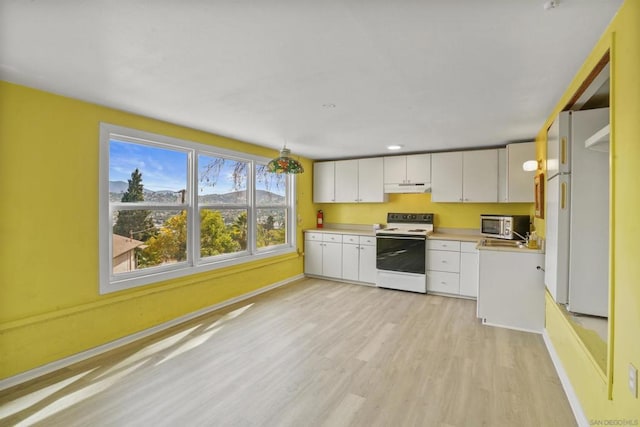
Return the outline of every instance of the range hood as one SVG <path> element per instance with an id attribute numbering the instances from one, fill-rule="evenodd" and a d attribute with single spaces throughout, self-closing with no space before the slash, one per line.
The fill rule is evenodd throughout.
<path id="1" fill-rule="evenodd" d="M 425 193 L 431 191 L 431 183 L 384 183 L 384 193 Z"/>

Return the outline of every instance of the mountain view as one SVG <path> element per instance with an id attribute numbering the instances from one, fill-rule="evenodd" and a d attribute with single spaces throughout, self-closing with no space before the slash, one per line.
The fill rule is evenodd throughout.
<path id="1" fill-rule="evenodd" d="M 199 196 L 199 203 L 203 205 L 206 204 L 242 204 L 246 203 L 246 192 L 242 191 L 236 191 L 223 194 L 212 194 Z M 175 192 L 166 190 L 160 191 L 155 191 L 144 189 L 143 192 L 145 201 L 149 202 L 166 203 L 180 203 L 183 195 L 179 192 Z M 284 205 L 286 202 L 284 196 L 264 190 L 256 190 L 256 201 L 258 206 L 263 205 Z M 127 191 L 128 183 L 123 181 L 109 181 L 110 202 L 120 202 L 125 191 Z"/>

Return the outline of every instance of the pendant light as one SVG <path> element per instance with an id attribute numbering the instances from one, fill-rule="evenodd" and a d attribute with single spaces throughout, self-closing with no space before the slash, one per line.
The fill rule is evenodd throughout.
<path id="1" fill-rule="evenodd" d="M 280 156 L 272 160 L 267 164 L 267 170 L 272 173 L 298 174 L 304 172 L 304 169 L 300 162 L 290 157 L 290 150 L 286 148 L 286 144 L 280 152 Z"/>

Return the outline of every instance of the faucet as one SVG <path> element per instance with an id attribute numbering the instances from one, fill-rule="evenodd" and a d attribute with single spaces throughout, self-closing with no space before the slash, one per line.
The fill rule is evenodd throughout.
<path id="1" fill-rule="evenodd" d="M 512 233 L 521 238 L 525 246 L 528 246 L 529 240 L 529 234 L 527 231 L 526 236 L 527 237 L 520 235 L 517 231 L 513 230 L 512 229 Z"/>

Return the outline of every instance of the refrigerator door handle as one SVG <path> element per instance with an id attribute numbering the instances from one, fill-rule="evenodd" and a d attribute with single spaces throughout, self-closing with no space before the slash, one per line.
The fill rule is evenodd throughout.
<path id="1" fill-rule="evenodd" d="M 561 140 L 561 164 L 566 166 L 567 162 L 567 137 L 562 137 Z"/>
<path id="2" fill-rule="evenodd" d="M 562 210 L 566 209 L 566 189 L 567 185 L 566 182 L 562 182 L 561 185 L 561 193 L 560 197 L 561 207 Z"/>

